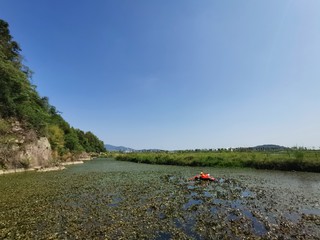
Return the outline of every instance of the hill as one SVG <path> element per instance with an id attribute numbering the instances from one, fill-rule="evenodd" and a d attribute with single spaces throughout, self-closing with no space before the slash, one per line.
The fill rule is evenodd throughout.
<path id="1" fill-rule="evenodd" d="M 122 152 L 161 152 L 165 150 L 155 149 L 144 149 L 138 150 L 122 146 L 115 146 L 108 144 L 105 145 L 106 150 L 111 152 L 115 151 Z"/>
<path id="2" fill-rule="evenodd" d="M 283 146 L 272 144 L 263 144 L 265 145 L 260 145 L 253 147 L 243 147 L 235 148 L 235 150 L 244 151 L 248 151 L 246 150 L 253 151 L 277 151 L 286 150 L 289 148 Z M 154 149 L 142 149 L 138 150 L 130 148 L 123 146 L 116 146 L 108 144 L 106 144 L 105 147 L 107 151 L 111 151 L 111 152 L 115 151 L 122 152 L 163 152 L 168 150 Z M 179 151 L 207 151 L 207 149 L 196 149 L 194 150 L 176 150 L 172 152 Z"/>
<path id="3" fill-rule="evenodd" d="M 105 147 L 107 151 L 111 151 L 112 153 L 112 151 L 127 152 L 133 152 L 137 150 L 134 150 L 134 149 L 122 146 L 114 146 L 109 144 L 105 144 Z"/>
<path id="4" fill-rule="evenodd" d="M 90 132 L 84 132 L 69 125 L 58 112 L 55 107 L 50 104 L 48 97 L 41 97 L 36 90 L 36 86 L 31 83 L 32 72 L 28 67 L 23 64 L 23 58 L 20 53 L 21 49 L 18 43 L 14 41 L 9 30 L 9 24 L 5 21 L 0 19 L 0 168 L 11 168 L 28 167 L 31 163 L 40 165 L 47 164 L 49 159 L 66 161 L 72 159 L 72 157 L 83 152 L 100 152 L 105 150 L 103 142 Z M 47 152 L 44 158 L 43 151 Z M 39 160 L 34 161 L 35 157 Z M 51 157 L 47 155 L 51 153 Z M 41 151 L 36 149 L 42 149 Z"/>
<path id="5" fill-rule="evenodd" d="M 289 148 L 283 146 L 272 144 L 263 144 L 265 145 L 260 145 L 253 147 L 250 148 L 257 151 L 272 151 L 285 150 Z"/>

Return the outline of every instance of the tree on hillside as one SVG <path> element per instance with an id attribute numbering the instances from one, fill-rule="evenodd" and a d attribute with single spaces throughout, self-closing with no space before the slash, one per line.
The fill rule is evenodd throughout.
<path id="1" fill-rule="evenodd" d="M 88 140 L 90 144 L 90 149 L 87 150 L 90 150 L 92 152 L 101 152 L 105 151 L 105 148 L 103 142 L 97 138 L 94 134 L 89 131 L 85 133 L 85 136 Z"/>
<path id="2" fill-rule="evenodd" d="M 35 86 L 30 83 L 31 72 L 27 67 L 22 64 L 22 57 L 20 53 L 21 50 L 17 42 L 15 42 L 10 34 L 8 23 L 0 19 L 0 87 L 1 91 L 0 98 L 0 113 L 2 117 L 16 117 L 26 122 L 36 129 L 40 135 L 44 135 L 43 130 L 49 117 L 49 115 L 45 109 L 41 105 L 41 99 L 35 89 Z"/>
<path id="3" fill-rule="evenodd" d="M 44 136 L 48 137 L 53 149 L 56 150 L 62 154 L 69 151 L 74 152 L 84 151 L 91 152 L 97 152 L 104 151 L 103 142 L 98 139 L 92 132 L 86 133 L 77 130 L 71 127 L 61 116 L 54 106 L 50 105 L 48 97 L 40 97 L 36 90 L 36 86 L 31 84 L 30 80 L 32 74 L 28 67 L 23 65 L 22 61 L 23 59 L 20 53 L 21 49 L 18 43 L 14 41 L 9 30 L 9 24 L 5 21 L 0 19 L 0 118 L 6 119 L 11 118 L 17 119 L 27 127 L 36 131 L 38 137 Z"/>
<path id="4" fill-rule="evenodd" d="M 64 138 L 64 133 L 62 129 L 59 126 L 55 125 L 50 125 L 48 128 L 48 135 L 51 146 L 53 150 L 59 150 L 63 148 L 64 148 L 64 143 L 65 145 Z"/>
<path id="5" fill-rule="evenodd" d="M 1 57 L 5 60 L 16 63 L 18 67 L 21 67 L 21 57 L 19 53 L 21 50 L 17 42 L 13 41 L 12 37 L 10 34 L 9 28 L 9 24 L 3 20 L 0 19 L 0 51 L 2 56 Z"/>
<path id="6" fill-rule="evenodd" d="M 76 132 L 79 140 L 79 142 L 86 151 L 86 152 L 90 152 L 90 143 L 86 136 L 85 137 L 85 133 L 81 130 L 79 129 L 75 129 Z"/>
<path id="7" fill-rule="evenodd" d="M 66 148 L 74 152 L 80 152 L 85 150 L 80 143 L 77 134 L 73 128 L 72 128 L 70 132 L 71 133 L 66 134 L 64 139 Z"/>

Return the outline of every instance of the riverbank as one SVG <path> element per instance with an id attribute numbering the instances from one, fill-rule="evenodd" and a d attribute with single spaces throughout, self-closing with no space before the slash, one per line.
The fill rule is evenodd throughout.
<path id="1" fill-rule="evenodd" d="M 54 167 L 46 167 L 48 168 L 39 167 L 24 169 L 23 168 L 17 169 L 1 170 L 0 171 L 0 175 L 15 173 L 30 172 L 30 171 L 41 172 L 45 172 L 54 171 L 63 170 L 66 168 L 63 166 L 56 166 Z"/>
<path id="2" fill-rule="evenodd" d="M 83 161 L 74 161 L 70 162 L 66 162 L 60 164 L 63 166 L 72 165 L 82 164 L 85 162 Z M 90 160 L 89 158 L 88 160 Z"/>
<path id="3" fill-rule="evenodd" d="M 232 167 L 249 168 L 274 170 L 297 171 L 316 172 L 320 172 L 320 152 L 315 150 L 293 151 L 266 152 L 234 152 L 230 151 L 222 152 L 215 151 L 183 152 L 163 152 L 119 153 L 113 153 L 109 156 L 121 161 L 128 161 L 141 163 L 185 166 L 216 167 Z"/>
<path id="4" fill-rule="evenodd" d="M 0 175 L 2 175 L 14 173 L 18 173 L 34 171 L 39 172 L 44 172 L 53 171 L 62 170 L 66 168 L 64 167 L 49 167 L 47 168 L 38 168 L 22 169 L 14 169 L 4 170 L 0 170 Z"/>
<path id="5" fill-rule="evenodd" d="M 23 169 L 24 168 L 12 169 L 4 170 L 0 170 L 0 175 L 15 173 L 28 172 L 33 171 L 40 172 L 44 172 L 55 171 L 64 170 L 65 168 L 65 166 L 72 165 L 82 164 L 85 162 L 83 161 L 75 161 L 71 162 L 67 162 L 61 163 L 61 165 L 60 166 L 46 167 L 38 167 Z"/>

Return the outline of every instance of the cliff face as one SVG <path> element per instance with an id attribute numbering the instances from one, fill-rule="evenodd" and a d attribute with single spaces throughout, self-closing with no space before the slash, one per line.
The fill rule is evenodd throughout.
<path id="1" fill-rule="evenodd" d="M 90 160 L 91 158 L 90 153 L 82 152 L 75 153 L 67 152 L 60 156 L 57 151 L 52 149 L 51 145 L 47 137 L 38 137 L 36 132 L 15 119 L 7 119 L 7 120 L 0 118 L 0 175 L 2 170 L 8 170 L 12 169 L 14 170 L 21 169 L 21 170 L 29 168 L 41 168 L 50 167 L 58 165 L 62 162 L 68 162 L 82 160 Z"/>
<path id="2" fill-rule="evenodd" d="M 50 165 L 52 158 L 52 152 L 50 144 L 47 138 L 44 137 L 38 138 L 36 133 L 34 130 L 25 128 L 20 122 L 13 120 L 5 121 L 7 120 L 0 119 L 0 128 L 1 132 L 0 137 L 0 169 L 15 169 L 19 168 L 42 167 L 46 167 Z"/>
<path id="3" fill-rule="evenodd" d="M 51 146 L 47 138 L 43 137 L 31 143 L 25 145 L 23 151 L 22 148 L 19 152 L 19 156 L 18 157 L 20 161 L 21 162 L 25 161 L 28 163 L 29 167 L 39 167 L 39 166 L 43 167 L 47 167 L 49 166 L 52 159 L 52 153 Z"/>

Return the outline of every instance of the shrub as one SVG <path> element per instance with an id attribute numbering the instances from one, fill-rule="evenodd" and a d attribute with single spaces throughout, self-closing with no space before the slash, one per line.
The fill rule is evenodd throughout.
<path id="1" fill-rule="evenodd" d="M 10 130 L 10 126 L 9 122 L 5 120 L 0 118 L 0 134 L 5 134 L 9 132 Z"/>

